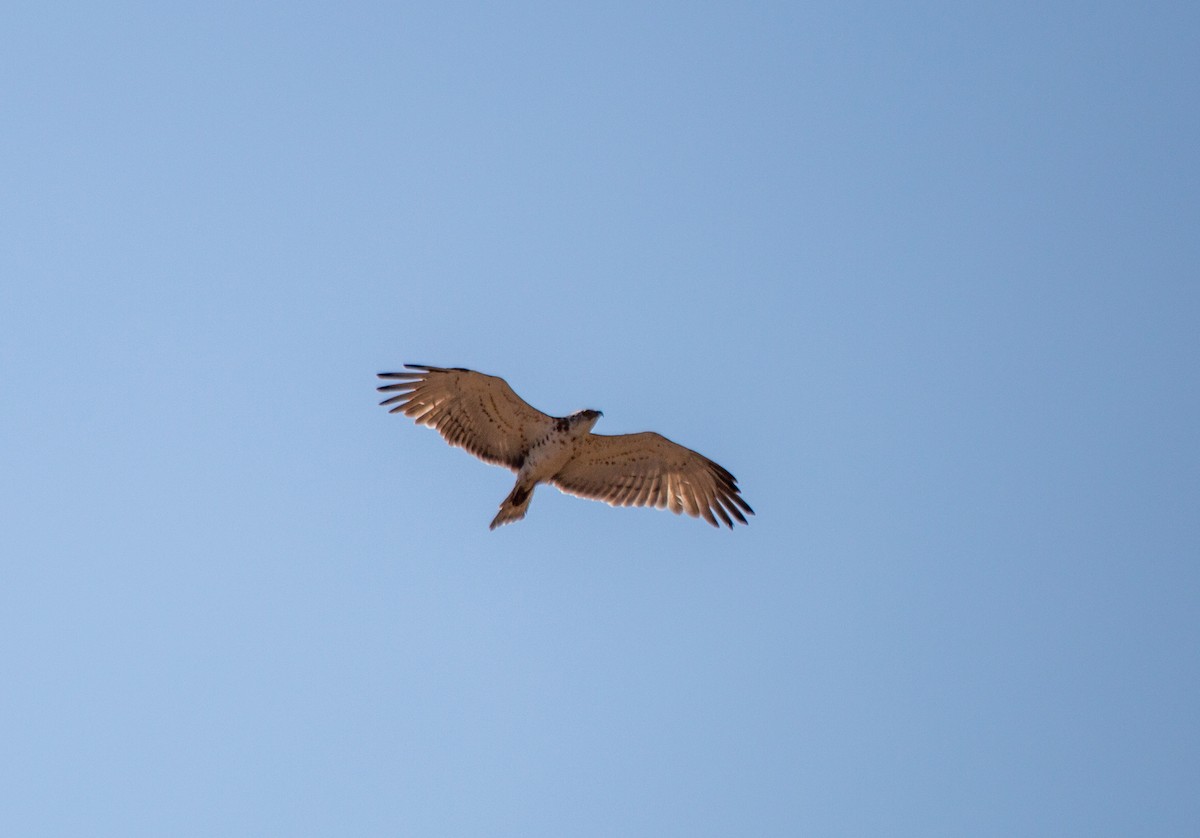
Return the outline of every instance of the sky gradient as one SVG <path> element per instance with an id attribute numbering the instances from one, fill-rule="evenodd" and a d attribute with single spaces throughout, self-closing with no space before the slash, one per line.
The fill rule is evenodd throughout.
<path id="1" fill-rule="evenodd" d="M 1193 4 L 677 3 L 16 4 L 0 29 L 0 373 L 0 744 L 0 832 L 11 835 L 1193 836 L 1200 819 L 1200 212 L 1200 8 Z M 526 520 L 490 533 L 487 526 L 513 479 L 377 405 L 375 373 L 411 361 L 501 374 L 533 406 L 555 415 L 596 407 L 602 434 L 656 430 L 733 471 L 758 515 L 733 533 L 660 511 L 616 509 L 538 488 Z"/>

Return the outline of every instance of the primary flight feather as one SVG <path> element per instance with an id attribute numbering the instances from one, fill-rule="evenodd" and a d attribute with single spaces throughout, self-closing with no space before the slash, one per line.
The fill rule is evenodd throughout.
<path id="1" fill-rule="evenodd" d="M 517 473 L 516 484 L 490 525 L 492 529 L 524 518 L 537 484 L 550 483 L 566 493 L 619 506 L 652 506 L 703 518 L 714 526 L 747 523 L 745 515 L 755 513 L 742 497 L 734 476 L 715 462 L 654 432 L 616 435 L 595 434 L 590 431 L 603 413 L 587 409 L 565 417 L 552 417 L 530 406 L 501 378 L 466 369 L 405 364 L 406 372 L 378 373 L 379 378 L 395 382 L 376 388 L 391 395 L 380 403 L 438 431 L 452 445 L 462 447 L 484 461 L 509 468 Z"/>

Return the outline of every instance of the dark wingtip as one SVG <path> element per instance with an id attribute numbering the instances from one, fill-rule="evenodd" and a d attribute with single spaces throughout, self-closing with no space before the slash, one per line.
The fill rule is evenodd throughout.
<path id="1" fill-rule="evenodd" d="M 465 368 L 457 367 L 446 368 L 438 366 L 423 364 L 410 364 L 406 363 L 405 368 L 412 369 L 428 372 L 445 372 L 449 371 L 468 372 L 472 371 Z"/>

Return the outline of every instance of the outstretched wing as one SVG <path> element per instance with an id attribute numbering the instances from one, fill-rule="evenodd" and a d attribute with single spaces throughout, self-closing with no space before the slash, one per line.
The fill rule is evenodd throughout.
<path id="1" fill-rule="evenodd" d="M 380 392 L 396 394 L 382 401 L 380 405 L 394 405 L 389 412 L 402 412 L 419 423 L 434 428 L 452 445 L 461 447 L 487 462 L 519 470 L 532 442 L 544 436 L 553 426 L 553 418 L 537 410 L 522 400 L 502 378 L 460 368 L 447 368 L 405 364 L 407 372 L 378 373 L 380 378 L 396 381 L 377 388 Z"/>
<path id="2" fill-rule="evenodd" d="M 621 435 L 590 434 L 582 439 L 579 451 L 550 481 L 567 494 L 603 501 L 614 506 L 653 506 L 704 517 L 712 526 L 719 526 L 717 518 L 732 529 L 732 519 L 747 524 L 743 513 L 755 514 L 742 497 L 732 474 L 711 460 L 654 432 Z"/>

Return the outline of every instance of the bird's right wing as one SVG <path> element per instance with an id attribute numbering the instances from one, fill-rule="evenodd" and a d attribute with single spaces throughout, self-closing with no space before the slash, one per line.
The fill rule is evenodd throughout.
<path id="1" fill-rule="evenodd" d="M 378 373 L 380 378 L 396 382 L 376 388 L 382 393 L 397 393 L 382 401 L 380 405 L 394 405 L 389 412 L 402 412 L 419 423 L 434 428 L 452 445 L 462 447 L 484 461 L 518 470 L 533 442 L 542 437 L 553 428 L 553 418 L 535 409 L 520 398 L 504 379 L 465 369 L 406 364 L 407 372 Z"/>
<path id="2" fill-rule="evenodd" d="M 614 506 L 653 506 L 704 518 L 714 526 L 719 526 L 717 518 L 731 529 L 733 520 L 746 524 L 744 513 L 754 515 L 753 511 L 742 497 L 734 476 L 713 461 L 654 432 L 618 435 L 587 434 L 581 441 L 579 451 L 550 481 L 567 494 L 603 501 Z"/>

